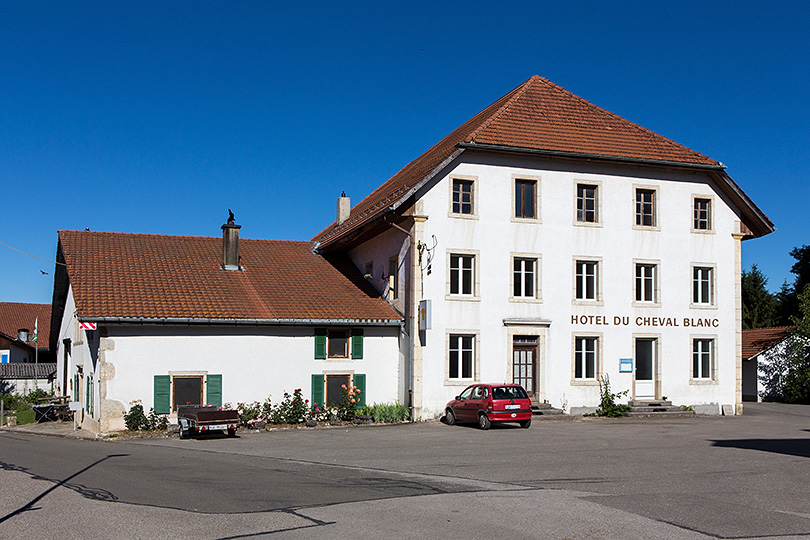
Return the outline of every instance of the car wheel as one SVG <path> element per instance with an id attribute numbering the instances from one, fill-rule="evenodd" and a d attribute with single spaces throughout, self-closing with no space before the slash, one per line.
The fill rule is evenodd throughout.
<path id="1" fill-rule="evenodd" d="M 487 415 L 482 413 L 483 414 L 480 414 L 478 418 L 479 422 L 479 427 L 483 430 L 488 430 L 491 426 L 491 422 Z"/>
<path id="2" fill-rule="evenodd" d="M 527 419 L 529 420 L 520 421 L 519 423 L 521 427 L 521 428 L 528 429 L 531 425 L 531 419 Z"/>
<path id="3" fill-rule="evenodd" d="M 456 423 L 456 418 L 452 410 L 451 409 L 447 409 L 445 417 L 446 419 L 446 423 L 449 425 L 455 425 Z"/>
<path id="4" fill-rule="evenodd" d="M 186 439 L 189 437 L 189 433 L 187 429 L 184 429 L 183 425 L 181 424 L 180 423 L 179 438 L 182 439 Z"/>

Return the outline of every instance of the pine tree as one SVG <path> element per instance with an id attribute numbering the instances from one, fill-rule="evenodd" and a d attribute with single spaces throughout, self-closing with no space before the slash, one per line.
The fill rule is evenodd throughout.
<path id="1" fill-rule="evenodd" d="M 741 290 L 742 298 L 742 325 L 743 329 L 770 327 L 778 325 L 777 312 L 777 299 L 766 288 L 768 280 L 754 263 L 749 271 L 742 270 Z"/>

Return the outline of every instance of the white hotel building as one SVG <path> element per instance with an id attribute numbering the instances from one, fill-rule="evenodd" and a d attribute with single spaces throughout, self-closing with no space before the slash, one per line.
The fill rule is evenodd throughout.
<path id="1" fill-rule="evenodd" d="M 440 417 L 446 402 L 472 382 L 521 382 L 537 401 L 574 413 L 594 410 L 600 401 L 599 381 L 607 376 L 614 391 L 627 390 L 630 400 L 669 400 L 711 414 L 742 412 L 740 272 L 742 240 L 772 233 L 773 225 L 726 173 L 724 165 L 600 108 L 535 75 L 426 151 L 352 209 L 347 198 L 338 199 L 338 220 L 314 238 L 321 253 L 345 252 L 405 317 L 407 375 L 399 392 L 407 396 L 418 418 Z"/>

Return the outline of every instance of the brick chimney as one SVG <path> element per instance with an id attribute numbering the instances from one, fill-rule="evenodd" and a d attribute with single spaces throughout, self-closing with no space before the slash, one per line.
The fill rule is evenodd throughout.
<path id="1" fill-rule="evenodd" d="M 223 237 L 223 268 L 226 270 L 240 270 L 240 260 L 238 243 L 239 241 L 239 230 L 241 226 L 235 224 L 233 213 L 229 210 L 229 217 L 226 224 L 222 225 Z"/>
<path id="2" fill-rule="evenodd" d="M 351 209 L 350 202 L 350 198 L 346 196 L 345 191 L 343 191 L 341 195 L 337 200 L 337 219 L 336 217 L 337 224 L 341 224 L 347 219 L 349 218 Z"/>

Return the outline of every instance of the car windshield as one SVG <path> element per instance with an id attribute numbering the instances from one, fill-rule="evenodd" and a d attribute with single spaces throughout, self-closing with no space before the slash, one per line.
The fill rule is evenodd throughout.
<path id="1" fill-rule="evenodd" d="M 519 386 L 504 386 L 502 387 L 493 387 L 493 399 L 526 399 L 528 398 L 523 388 Z"/>

